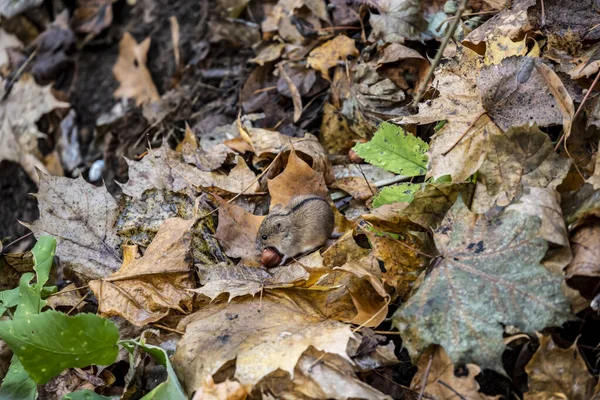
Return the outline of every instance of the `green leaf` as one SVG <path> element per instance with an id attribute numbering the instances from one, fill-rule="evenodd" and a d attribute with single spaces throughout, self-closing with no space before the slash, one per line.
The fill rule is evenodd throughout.
<path id="1" fill-rule="evenodd" d="M 35 400 L 37 393 L 37 384 L 30 377 L 17 357 L 13 356 L 11 360 L 10 368 L 3 380 L 0 390 L 0 400 Z"/>
<path id="2" fill-rule="evenodd" d="M 569 303 L 561 291 L 562 276 L 551 273 L 539 263 L 544 257 L 549 244 L 542 237 L 542 220 L 537 216 L 527 214 L 529 206 L 517 204 L 495 216 L 471 213 L 460 196 L 434 234 L 435 244 L 441 255 L 417 291 L 392 317 L 394 326 L 400 330 L 404 343 L 412 357 L 416 357 L 431 344 L 441 344 L 454 363 L 477 363 L 480 367 L 503 371 L 501 356 L 505 346 L 503 340 L 503 326 L 509 325 L 514 326 L 525 332 L 533 332 L 551 326 L 559 326 L 571 317 Z"/>
<path id="3" fill-rule="evenodd" d="M 361 158 L 374 165 L 385 169 L 392 172 L 406 176 L 412 176 L 423 175 L 426 173 L 428 158 L 426 153 L 429 147 L 424 141 L 419 138 L 408 133 L 401 128 L 391 123 L 384 122 L 380 125 L 373 138 L 367 143 L 357 143 L 353 149 Z"/>
<path id="4" fill-rule="evenodd" d="M 4 340 L 17 356 L 30 376 L 39 384 L 43 384 L 67 368 L 76 367 L 83 367 L 94 364 L 99 365 L 111 365 L 117 357 L 119 332 L 117 328 L 111 321 L 92 314 L 82 314 L 72 317 L 52 310 L 10 321 L 0 321 L 0 337 Z"/>
<path id="5" fill-rule="evenodd" d="M 22 275 L 19 283 L 18 302 L 14 317 L 16 319 L 21 319 L 32 315 L 39 314 L 46 303 L 45 301 L 41 299 L 40 295 L 36 288 L 30 283 L 34 276 L 34 273 L 27 273 Z"/>
<path id="6" fill-rule="evenodd" d="M 7 290 L 0 292 L 0 317 L 5 313 L 7 309 L 14 307 L 18 304 L 19 294 L 19 288 L 15 288 L 13 289 Z"/>
<path id="7" fill-rule="evenodd" d="M 85 389 L 65 395 L 61 400 L 111 400 L 118 399 L 118 396 L 113 396 L 109 397 L 98 394 L 91 390 Z"/>
<path id="8" fill-rule="evenodd" d="M 143 348 L 145 352 L 149 354 L 156 361 L 167 369 L 168 376 L 166 381 L 161 383 L 155 388 L 144 396 L 141 400 L 149 400 L 153 399 L 160 400 L 164 399 L 175 400 L 186 400 L 187 396 L 182 388 L 172 367 L 171 363 L 165 350 L 160 347 L 148 344 L 143 340 L 134 340 L 132 339 L 119 342 L 132 354 L 136 345 Z"/>
<path id="9" fill-rule="evenodd" d="M 385 187 L 380 190 L 373 199 L 373 207 L 376 208 L 386 204 L 390 204 L 398 202 L 411 202 L 414 197 L 414 193 L 418 190 L 421 185 L 420 184 L 406 183 L 402 183 L 396 185 Z"/>
<path id="10" fill-rule="evenodd" d="M 36 285 L 41 293 L 41 289 L 48 280 L 56 249 L 56 240 L 51 236 L 44 235 L 39 237 L 34 247 L 31 251 L 34 259 L 34 270 L 36 271 L 37 279 Z"/>

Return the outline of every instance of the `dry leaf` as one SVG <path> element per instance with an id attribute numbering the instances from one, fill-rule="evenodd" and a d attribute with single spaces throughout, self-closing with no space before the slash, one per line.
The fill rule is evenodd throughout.
<path id="1" fill-rule="evenodd" d="M 598 246 L 600 238 L 600 225 L 597 218 L 589 218 L 583 225 L 579 227 L 571 234 L 570 241 L 573 254 L 573 258 L 571 262 L 565 270 L 569 285 L 579 290 L 584 297 L 593 298 L 597 291 L 597 286 L 600 279 L 600 246 Z"/>
<path id="2" fill-rule="evenodd" d="M 255 244 L 259 226 L 265 217 L 254 215 L 235 205 L 229 204 L 219 197 L 215 196 L 219 204 L 219 221 L 216 234 L 215 236 L 228 256 L 234 258 L 241 258 L 249 260 L 258 261 L 260 257 L 260 253 Z"/>
<path id="3" fill-rule="evenodd" d="M 221 383 L 215 384 L 213 377 L 209 375 L 205 379 L 202 385 L 192 398 L 192 400 L 243 400 L 247 398 L 247 393 L 239 382 L 227 380 Z"/>
<path id="4" fill-rule="evenodd" d="M 79 311 L 88 304 L 83 300 L 82 296 L 78 292 L 75 284 L 71 283 L 58 292 L 50 296 L 46 299 L 48 306 L 55 310 L 59 307 L 76 307 Z"/>
<path id="5" fill-rule="evenodd" d="M 184 313 L 191 310 L 193 295 L 186 290 L 194 287 L 190 271 L 191 258 L 189 254 L 191 237 L 189 232 L 196 219 L 186 220 L 172 217 L 164 222 L 154 239 L 141 258 L 136 260 L 137 246 L 124 246 L 124 261 L 120 269 L 109 277 L 102 280 L 90 281 L 90 287 L 99 302 L 99 312 L 105 316 L 121 316 L 136 326 L 142 326 L 159 320 L 167 315 L 171 309 Z"/>
<path id="6" fill-rule="evenodd" d="M 488 40 L 485 55 L 485 65 L 499 64 L 504 59 L 513 56 L 525 56 L 527 53 L 526 37 L 520 41 L 514 42 L 507 36 L 494 36 Z"/>
<path id="7" fill-rule="evenodd" d="M 77 7 L 73 15 L 75 28 L 78 33 L 83 33 L 97 35 L 101 33 L 105 28 L 109 27 L 113 20 L 112 3 L 116 0 L 81 0 L 77 2 Z"/>
<path id="8" fill-rule="evenodd" d="M 303 109 L 302 104 L 302 99 L 299 90 L 291 79 L 286 72 L 283 66 L 283 64 L 279 64 L 278 69 L 280 75 L 285 81 L 287 85 L 292 98 L 294 108 L 293 123 L 298 122 L 302 114 Z"/>
<path id="9" fill-rule="evenodd" d="M 329 154 L 340 154 L 347 153 L 355 144 L 353 140 L 360 138 L 355 132 L 350 129 L 347 119 L 336 107 L 327 102 L 323 105 L 323 118 L 322 120 L 319 139 Z"/>
<path id="10" fill-rule="evenodd" d="M 330 81 L 329 72 L 328 72 L 331 67 L 337 66 L 340 62 L 344 62 L 349 56 L 357 57 L 359 53 L 355 46 L 354 40 L 344 35 L 339 35 L 337 36 L 311 51 L 307 59 L 308 66 L 321 72 L 323 78 Z"/>
<path id="11" fill-rule="evenodd" d="M 596 381 L 593 375 L 588 372 L 587 365 L 574 342 L 571 347 L 564 349 L 557 346 L 550 336 L 537 335 L 540 340 L 540 346 L 525 368 L 528 375 L 528 381 L 529 391 L 524 393 L 524 400 L 537 400 L 558 399 L 581 400 L 593 398 Z"/>
<path id="12" fill-rule="evenodd" d="M 40 174 L 40 186 L 39 191 L 36 195 L 40 212 L 40 217 L 37 221 L 24 225 L 33 231 L 36 237 L 45 234 L 54 236 L 57 241 L 56 255 L 69 267 L 78 273 L 88 278 L 104 278 L 119 269 L 121 262 L 118 250 L 121 240 L 115 233 L 114 227 L 118 216 L 118 207 L 116 202 L 104 187 L 96 187 L 86 182 L 81 176 L 76 179 L 71 179 Z"/>
<path id="13" fill-rule="evenodd" d="M 37 183 L 37 176 L 34 166 L 42 167 L 41 161 L 37 166 L 32 163 L 34 157 L 41 157 L 38 148 L 38 140 L 47 136 L 38 130 L 36 122 L 45 114 L 55 109 L 69 107 L 69 104 L 57 100 L 51 92 L 51 85 L 45 87 L 37 85 L 31 75 L 25 73 L 19 80 L 15 82 L 11 92 L 7 99 L 3 100 L 0 109 L 0 161 L 5 160 L 14 161 L 21 164 L 32 179 Z M 6 81 L 0 78 L 0 87 L 5 88 Z"/>
<path id="14" fill-rule="evenodd" d="M 177 147 L 177 151 L 181 152 L 183 159 L 186 163 L 194 165 L 203 171 L 208 172 L 216 170 L 222 166 L 224 162 L 228 159 L 229 155 L 233 156 L 233 152 L 224 144 L 218 144 L 211 148 L 210 151 L 203 149 L 198 142 L 196 137 L 187 123 L 184 138 Z"/>
<path id="15" fill-rule="evenodd" d="M 115 97 L 135 98 L 137 105 L 159 100 L 160 97 L 152 79 L 149 71 L 146 66 L 147 54 L 150 47 L 150 38 L 146 38 L 142 43 L 138 44 L 130 33 L 125 32 L 122 39 L 119 44 L 119 57 L 113 69 L 113 73 L 120 84 L 119 88 L 113 93 Z"/>
<path id="16" fill-rule="evenodd" d="M 559 77 L 551 68 L 544 64 L 536 64 L 535 67 L 538 72 L 545 82 L 548 88 L 554 97 L 560 108 L 563 118 L 563 130 L 566 140 L 570 137 L 571 131 L 572 120 L 574 116 L 575 112 L 573 101 Z"/>
<path id="17" fill-rule="evenodd" d="M 377 191 L 377 187 L 372 183 L 368 181 L 363 177 L 343 177 L 335 180 L 331 187 L 336 188 L 342 190 L 351 195 L 356 199 L 362 201 L 366 201 L 372 197 Z"/>
<path id="18" fill-rule="evenodd" d="M 354 337 L 349 325 L 324 318 L 308 307 L 304 308 L 282 295 L 274 296 L 267 294 L 260 299 L 250 299 L 243 301 L 210 305 L 197 312 L 184 321 L 186 333 L 178 344 L 172 362 L 187 392 L 191 393 L 200 388 L 206 376 L 215 374 L 226 363 L 235 360 L 236 367 L 235 378 L 249 391 L 259 380 L 278 369 L 293 375 L 294 367 L 303 353 L 311 346 L 319 350 L 338 355 L 349 361 L 346 349 L 349 341 Z"/>
<path id="19" fill-rule="evenodd" d="M 380 0 L 376 3 L 379 14 L 371 14 L 369 18 L 369 22 L 373 30 L 369 38 L 369 42 L 376 42 L 381 39 L 385 42 L 402 43 L 406 40 L 420 40 L 422 37 L 421 32 L 427 28 L 426 23 L 423 17 L 419 0 Z"/>

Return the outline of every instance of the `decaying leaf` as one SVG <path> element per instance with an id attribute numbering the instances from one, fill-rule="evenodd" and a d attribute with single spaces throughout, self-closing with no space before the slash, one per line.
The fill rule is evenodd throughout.
<path id="1" fill-rule="evenodd" d="M 260 258 L 260 254 L 256 247 L 256 237 L 259 227 L 265 217 L 254 215 L 237 206 L 229 204 L 225 201 L 217 197 L 219 204 L 219 221 L 216 234 L 215 236 L 228 256 L 234 258 L 242 258 L 256 261 Z"/>
<path id="2" fill-rule="evenodd" d="M 105 187 L 96 187 L 86 182 L 81 176 L 76 179 L 71 179 L 40 174 L 40 186 L 39 191 L 36 195 L 40 212 L 40 219 L 32 223 L 24 224 L 38 237 L 44 234 L 54 236 L 57 241 L 57 256 L 72 269 L 78 273 L 89 278 L 103 278 L 118 270 L 121 263 L 120 255 L 118 249 L 121 241 L 114 231 L 114 227 L 118 216 L 118 210 L 117 203 L 107 191 Z"/>
<path id="3" fill-rule="evenodd" d="M 193 287 L 190 271 L 191 258 L 189 257 L 190 241 L 189 231 L 195 221 L 194 219 L 186 220 L 172 217 L 165 222 L 142 257 L 136 260 L 137 246 L 125 246 L 123 264 L 119 270 L 105 279 L 91 281 L 90 286 L 99 302 L 99 312 L 106 316 L 121 315 L 137 327 L 160 320 L 172 310 L 184 312 L 191 310 L 192 294 L 186 290 Z"/>
<path id="4" fill-rule="evenodd" d="M 441 256 L 415 294 L 394 315 L 393 320 L 403 336 L 404 343 L 412 357 L 416 357 L 430 344 L 434 343 L 442 345 L 454 363 L 473 362 L 484 368 L 491 368 L 502 372 L 501 355 L 505 346 L 502 339 L 503 325 L 512 325 L 524 331 L 540 330 L 548 326 L 560 325 L 570 317 L 569 304 L 561 291 L 562 278 L 546 270 L 540 263 L 549 245 L 540 236 L 541 221 L 539 217 L 521 213 L 518 204 L 496 216 L 479 215 L 470 212 L 460 197 L 446 216 L 442 224 L 435 232 L 434 239 Z"/>
<path id="5" fill-rule="evenodd" d="M 222 166 L 223 164 L 233 152 L 225 145 L 220 143 L 211 148 L 210 151 L 205 149 L 199 144 L 197 139 L 190 127 L 186 123 L 186 127 L 184 139 L 180 143 L 177 148 L 181 153 L 183 158 L 186 163 L 194 165 L 203 171 L 208 172 L 216 170 Z"/>
<path id="6" fill-rule="evenodd" d="M 226 363 L 235 360 L 236 369 L 235 378 L 249 391 L 261 379 L 279 369 L 293 376 L 295 367 L 302 354 L 311 346 L 319 350 L 338 355 L 349 361 L 346 349 L 349 341 L 354 337 L 349 325 L 322 317 L 309 307 L 303 307 L 299 304 L 288 299 L 282 294 L 276 296 L 267 294 L 260 299 L 210 305 L 197 312 L 184 321 L 186 333 L 179 342 L 173 360 L 173 364 L 187 392 L 191 393 L 200 388 L 205 378 L 215 373 Z"/>
<path id="7" fill-rule="evenodd" d="M 36 123 L 43 115 L 56 109 L 69 107 L 68 103 L 58 101 L 52 93 L 51 86 L 38 86 L 30 74 L 26 74 L 15 83 L 7 99 L 3 100 L 0 109 L 0 161 L 5 160 L 14 161 L 21 164 L 33 180 L 37 182 L 37 175 L 34 167 L 42 167 L 41 161 L 35 162 L 36 156 L 42 158 L 37 149 L 38 140 L 46 136 L 39 130 Z M 0 79 L 0 87 L 5 88 L 6 80 Z"/>
<path id="8" fill-rule="evenodd" d="M 307 62 L 310 67 L 319 71 L 325 79 L 330 80 L 329 75 L 329 69 L 344 61 L 350 56 L 357 57 L 359 53 L 355 46 L 354 40 L 344 35 L 339 35 L 311 51 L 307 59 Z"/>
<path id="9" fill-rule="evenodd" d="M 576 229 L 570 237 L 571 247 L 573 254 L 573 258 L 571 262 L 567 267 L 565 271 L 570 286 L 577 288 L 585 297 L 591 298 L 595 295 L 598 282 L 600 279 L 600 248 L 598 245 L 600 238 L 600 225 L 597 218 L 589 218 L 584 224 Z"/>
<path id="10" fill-rule="evenodd" d="M 419 0 L 381 0 L 376 3 L 379 14 L 371 14 L 369 21 L 373 29 L 370 39 L 373 43 L 382 38 L 383 42 L 402 43 L 406 40 L 416 40 L 420 39 L 422 30 L 426 29 L 426 23 L 422 16 Z"/>
<path id="11" fill-rule="evenodd" d="M 20 0 L 16 1 L 10 0 L 0 0 L 0 14 L 6 18 L 10 18 L 14 17 L 23 12 L 29 9 L 36 7 L 41 4 L 44 0 Z"/>
<path id="12" fill-rule="evenodd" d="M 247 393 L 239 382 L 231 381 L 227 380 L 216 385 L 212 376 L 207 376 L 202 385 L 192 398 L 192 400 L 243 400 L 247 398 Z"/>
<path id="13" fill-rule="evenodd" d="M 540 346 L 526 367 L 529 389 L 524 395 L 524 399 L 529 400 L 564 399 L 582 400 L 593 398 L 595 393 L 596 380 L 588 370 L 587 365 L 575 342 L 571 347 L 564 349 L 557 346 L 550 336 L 538 335 L 540 342 Z"/>
<path id="14" fill-rule="evenodd" d="M 78 1 L 76 9 L 73 16 L 76 31 L 82 33 L 98 35 L 100 33 L 111 24 L 113 19 L 112 4 L 115 0 L 85 0 L 81 1 Z"/>
<path id="15" fill-rule="evenodd" d="M 137 106 L 152 101 L 156 101 L 160 98 L 149 71 L 146 66 L 147 55 L 150 45 L 150 38 L 146 38 L 142 43 L 138 44 L 130 33 L 125 32 L 119 44 L 119 57 L 113 69 L 113 73 L 120 84 L 119 88 L 113 93 L 115 97 L 135 98 Z"/>

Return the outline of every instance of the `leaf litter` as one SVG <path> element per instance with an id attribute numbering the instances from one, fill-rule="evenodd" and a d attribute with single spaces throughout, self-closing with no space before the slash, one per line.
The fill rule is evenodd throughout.
<path id="1" fill-rule="evenodd" d="M 0 77 L 4 86 L 0 162 L 23 169 L 37 187 L 39 217 L 21 218 L 40 243 L 56 238 L 56 258 L 36 258 L 43 246 L 20 255 L 12 232 L 3 233 L 0 268 L 9 272 L 11 284 L 0 293 L 1 337 L 13 352 L 0 395 L 22 384 L 22 398 L 41 397 L 60 384 L 67 396 L 133 395 L 142 398 L 435 398 L 592 398 L 598 395 L 594 324 L 598 308 L 598 169 L 597 16 L 580 5 L 525 0 L 476 2 L 395 0 L 349 2 L 333 0 L 270 1 L 216 0 L 200 4 L 159 5 L 153 0 L 135 2 L 91 1 L 66 5 L 72 13 L 53 13 L 33 0 L 1 5 Z M 257 230 L 268 213 L 277 213 L 301 194 L 326 200 L 335 215 L 335 228 L 326 243 L 281 265 L 262 266 L 265 251 L 278 255 L 278 248 L 257 248 Z M 97 350 L 82 342 L 70 348 L 59 332 L 98 335 Z M 16 29 L 36 13 L 48 28 Z M 140 386 L 152 368 L 165 376 L 152 385 Z M 7 197 L 0 210 L 17 208 L 26 200 Z M 38 335 L 55 323 L 51 346 Z M 114 367 L 120 345 L 119 360 L 130 366 L 128 374 Z M 0 174 L 1 187 L 11 194 L 12 180 Z M 458 18 L 457 30 L 448 28 Z"/>

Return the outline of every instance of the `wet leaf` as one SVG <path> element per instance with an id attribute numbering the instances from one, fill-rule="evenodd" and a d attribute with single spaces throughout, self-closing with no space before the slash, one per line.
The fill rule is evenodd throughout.
<path id="1" fill-rule="evenodd" d="M 502 325 L 513 325 L 523 331 L 539 330 L 549 326 L 560 325 L 569 318 L 569 305 L 560 288 L 562 277 L 549 272 L 540 263 L 548 247 L 547 242 L 538 235 L 542 224 L 540 218 L 521 213 L 517 205 L 495 217 L 471 213 L 460 198 L 446 216 L 442 224 L 435 232 L 434 239 L 441 256 L 415 294 L 393 316 L 394 324 L 400 331 L 412 357 L 419 355 L 429 344 L 436 343 L 443 346 L 454 363 L 473 362 L 484 368 L 491 368 L 502 372 L 501 355 L 505 347 L 502 337 L 503 330 Z"/>
<path id="2" fill-rule="evenodd" d="M 38 206 L 40 210 L 40 219 L 32 223 L 24 224 L 33 231 L 36 237 L 45 234 L 55 237 L 57 241 L 57 250 L 56 255 L 67 265 L 75 271 L 90 278 L 98 278 L 107 276 L 118 269 L 121 261 L 118 249 L 120 240 L 114 231 L 114 227 L 118 214 L 118 210 L 116 202 L 107 191 L 105 187 L 96 187 L 86 182 L 81 176 L 77 179 L 71 179 L 40 174 L 40 189 L 36 196 L 38 200 Z"/>

